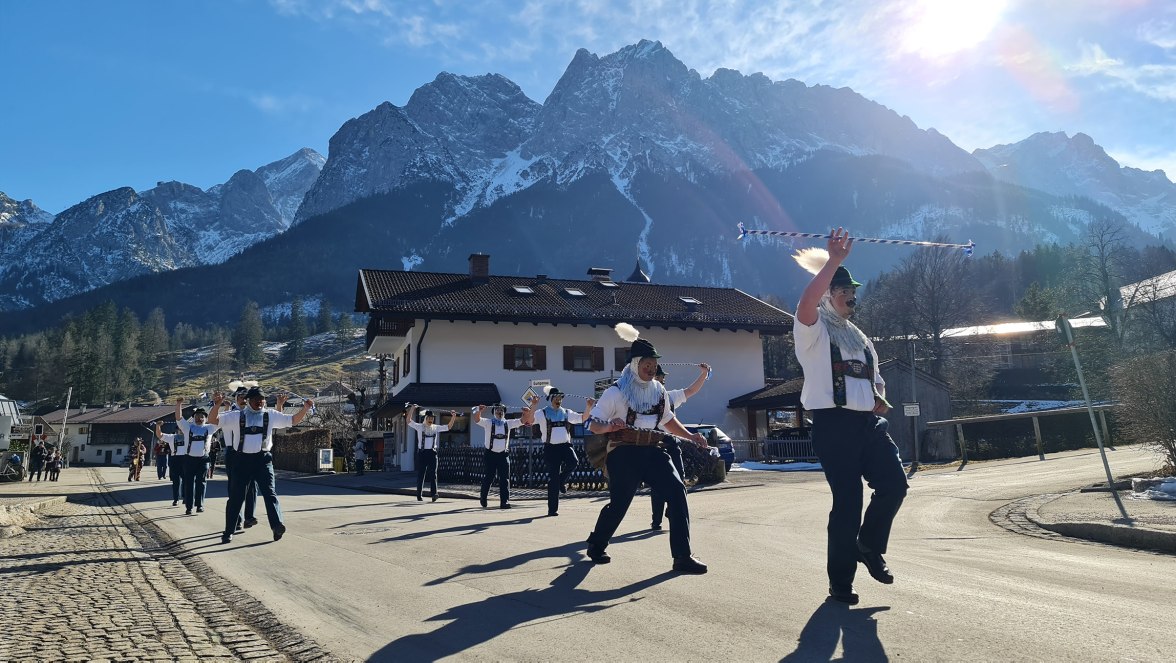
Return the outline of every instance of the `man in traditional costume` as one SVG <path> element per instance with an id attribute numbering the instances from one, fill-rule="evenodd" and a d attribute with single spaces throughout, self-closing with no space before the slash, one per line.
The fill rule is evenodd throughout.
<path id="1" fill-rule="evenodd" d="M 874 579 L 889 585 L 894 579 L 884 560 L 892 524 L 908 489 L 898 449 L 887 432 L 885 384 L 878 370 L 878 356 L 870 340 L 850 320 L 856 306 L 856 290 L 860 285 L 842 264 L 853 246 L 847 231 L 840 229 L 832 233 L 826 249 L 804 249 L 794 256 L 799 264 L 814 275 L 798 303 L 794 328 L 795 351 L 805 376 L 800 401 L 812 414 L 811 439 L 834 497 L 828 523 L 827 571 L 831 598 L 853 605 L 860 599 L 853 586 L 857 563 L 862 562 Z M 863 478 L 874 492 L 863 519 Z"/>
<path id="2" fill-rule="evenodd" d="M 406 414 L 407 426 L 417 432 L 415 465 L 417 470 L 416 496 L 418 501 L 423 501 L 423 490 L 426 479 L 430 482 L 431 501 L 435 502 L 438 498 L 437 487 L 437 474 L 439 442 L 439 434 L 450 430 L 456 419 L 456 412 L 451 411 L 448 423 L 443 425 L 435 424 L 435 414 L 428 410 L 423 410 L 423 423 L 415 421 L 418 405 L 412 405 Z"/>
<path id="3" fill-rule="evenodd" d="M 483 508 L 488 508 L 489 491 L 494 477 L 498 477 L 500 489 L 500 509 L 513 508 L 509 501 L 510 487 L 510 463 L 509 454 L 510 432 L 523 425 L 522 419 L 506 419 L 506 407 L 502 404 L 496 404 L 491 409 L 492 418 L 486 419 L 482 415 L 487 406 L 479 404 L 473 414 L 473 423 L 485 427 L 487 437 L 484 455 L 485 468 L 480 495 L 480 503 Z"/>
<path id="4" fill-rule="evenodd" d="M 710 365 L 703 363 L 699 365 L 700 373 L 694 382 L 686 388 L 666 391 L 667 404 L 675 415 L 678 408 L 684 404 L 700 390 L 705 382 L 710 371 Z M 666 435 L 662 441 L 662 445 L 670 457 L 671 461 L 682 480 L 686 480 L 682 450 L 677 438 Z M 662 530 L 662 523 L 666 508 L 666 501 L 656 491 L 651 489 L 652 514 L 651 529 L 657 531 Z M 667 375 L 659 363 L 655 376 L 658 382 L 664 385 Z"/>
<path id="5" fill-rule="evenodd" d="M 588 538 L 587 556 L 598 565 L 612 561 L 605 549 L 628 509 L 637 490 L 643 481 L 667 501 L 670 527 L 670 543 L 674 572 L 703 575 L 708 568 L 691 554 L 688 511 L 684 483 L 661 444 L 664 433 L 658 427 L 675 436 L 692 440 L 700 446 L 705 446 L 705 437 L 688 432 L 675 417 L 668 404 L 665 387 L 654 378 L 660 355 L 649 341 L 639 338 L 638 330 L 624 322 L 616 326 L 621 338 L 632 343 L 628 364 L 615 384 L 606 390 L 592 409 L 589 427 L 594 434 L 607 436 L 609 450 L 605 462 L 609 479 L 610 502 L 601 510 L 595 528 Z"/>
<path id="6" fill-rule="evenodd" d="M 543 387 L 545 393 L 550 405 L 540 409 L 538 395 L 531 401 L 530 407 L 523 412 L 522 421 L 524 425 L 538 424 L 543 445 L 545 462 L 548 472 L 548 517 L 558 516 L 559 495 L 567 491 L 566 485 L 578 463 L 578 458 L 572 446 L 572 427 L 587 420 L 589 416 L 562 407 L 564 393 L 555 387 Z M 590 412 L 595 403 L 595 399 L 587 399 L 586 412 Z"/>

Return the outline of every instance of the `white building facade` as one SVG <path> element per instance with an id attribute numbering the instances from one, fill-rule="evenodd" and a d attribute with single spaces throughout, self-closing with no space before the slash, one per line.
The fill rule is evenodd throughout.
<path id="1" fill-rule="evenodd" d="M 577 281 L 488 276 L 488 256 L 473 255 L 470 275 L 416 273 L 362 270 L 359 277 L 356 310 L 369 313 L 368 351 L 384 358 L 389 370 L 388 400 L 378 416 L 388 421 L 396 443 L 385 447 L 385 465 L 412 470 L 416 435 L 398 415 L 408 400 L 437 412 L 437 423 L 448 423 L 450 409 L 459 414 L 448 444 L 484 445 L 484 429 L 470 425 L 470 409 L 479 404 L 490 406 L 497 396 L 515 414 L 525 405 L 521 398 L 534 381 L 546 381 L 568 394 L 563 406 L 583 412 L 586 396 L 595 396 L 627 364 L 629 344 L 618 337 L 612 326 L 629 321 L 659 350 L 669 389 L 688 387 L 699 375 L 698 363 L 707 363 L 713 371 L 699 393 L 677 412 L 683 424 L 717 424 L 735 439 L 746 437 L 748 425 L 744 412 L 727 407 L 731 399 L 764 386 L 762 336 L 789 332 L 791 316 L 738 290 L 610 281 L 606 270 L 590 270 L 594 280 Z M 438 301 L 434 293 L 444 290 L 445 296 Z"/>

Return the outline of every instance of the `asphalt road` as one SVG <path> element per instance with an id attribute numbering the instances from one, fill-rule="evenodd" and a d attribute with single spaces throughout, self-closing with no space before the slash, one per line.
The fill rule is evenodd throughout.
<path id="1" fill-rule="evenodd" d="M 189 517 L 170 503 L 170 482 L 125 483 L 125 470 L 103 470 L 110 487 L 222 575 L 264 603 L 270 610 L 343 659 L 373 660 L 814 661 L 944 660 L 1161 661 L 1176 653 L 1176 560 L 1169 556 L 1072 541 L 1043 540 L 995 527 L 988 514 L 1011 501 L 1032 494 L 1066 491 L 1104 476 L 1097 452 L 1074 452 L 1039 461 L 1026 459 L 919 472 L 897 520 L 887 558 L 898 581 L 891 587 L 877 584 L 859 567 L 857 587 L 863 602 L 854 608 L 826 601 L 825 526 L 831 496 L 818 473 L 764 473 L 739 476 L 739 487 L 691 495 L 694 553 L 711 566 L 707 576 L 672 575 L 667 533 L 649 532 L 649 498 L 638 498 L 609 549 L 613 563 L 594 567 L 582 553 L 602 500 L 566 500 L 557 518 L 547 518 L 543 502 L 519 502 L 513 510 L 481 509 L 474 500 L 417 501 L 411 497 L 362 493 L 288 481 L 278 484 L 289 532 L 275 544 L 259 504 L 261 524 L 224 546 L 219 541 L 225 503 L 223 474 L 211 483 L 207 512 Z M 1149 469 L 1155 460 L 1144 452 L 1121 448 L 1110 457 L 1115 473 Z"/>

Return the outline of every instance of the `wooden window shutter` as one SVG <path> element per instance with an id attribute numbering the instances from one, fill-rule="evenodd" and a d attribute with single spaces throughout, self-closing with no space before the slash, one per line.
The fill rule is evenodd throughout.
<path id="1" fill-rule="evenodd" d="M 513 345 L 504 345 L 504 370 L 513 370 L 514 366 L 515 350 Z"/>
<path id="2" fill-rule="evenodd" d="M 546 346 L 534 346 L 534 360 L 535 370 L 547 370 L 546 359 Z"/>
<path id="3" fill-rule="evenodd" d="M 575 346 L 563 346 L 563 370 L 567 371 L 574 370 L 575 364 L 574 366 Z"/>
<path id="4" fill-rule="evenodd" d="M 599 372 L 604 370 L 604 348 L 600 347 L 592 347 L 592 370 Z"/>
<path id="5" fill-rule="evenodd" d="M 615 366 L 614 370 L 618 371 L 622 371 L 628 362 L 628 354 L 630 350 L 629 348 L 619 347 L 621 348 L 615 348 L 614 355 Z"/>

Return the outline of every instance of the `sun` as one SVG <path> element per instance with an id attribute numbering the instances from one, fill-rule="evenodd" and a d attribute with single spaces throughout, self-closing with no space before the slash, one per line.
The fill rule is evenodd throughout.
<path id="1" fill-rule="evenodd" d="M 922 0 L 912 12 L 913 20 L 901 38 L 901 50 L 914 53 L 926 59 L 936 59 L 970 48 L 983 41 L 999 22 L 1008 4 L 1007 0 Z"/>

